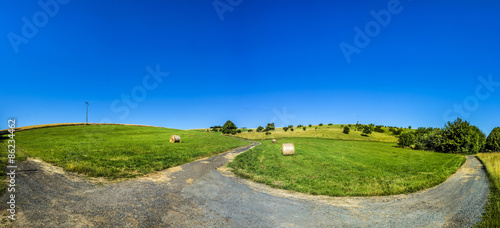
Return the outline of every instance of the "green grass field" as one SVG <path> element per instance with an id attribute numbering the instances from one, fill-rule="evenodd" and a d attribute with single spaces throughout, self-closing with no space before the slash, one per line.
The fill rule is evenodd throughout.
<path id="1" fill-rule="evenodd" d="M 431 187 L 443 182 L 461 166 L 465 160 L 465 156 L 398 148 L 392 143 L 305 138 L 283 138 L 273 145 L 270 140 L 263 140 L 260 145 L 247 152 L 239 155 L 228 165 L 237 175 L 257 181 L 274 187 L 306 193 L 333 196 L 379 196 L 414 192 Z M 281 156 L 281 143 L 294 143 L 296 151 L 294 156 Z"/>
<path id="2" fill-rule="evenodd" d="M 15 134 L 17 154 L 40 158 L 45 161 L 61 167 L 65 170 L 85 174 L 92 177 L 104 177 L 108 179 L 131 178 L 190 162 L 205 157 L 209 157 L 228 150 L 250 144 L 240 140 L 216 134 L 209 134 L 197 131 L 189 131 L 152 127 L 116 125 L 81 125 L 79 126 L 63 126 L 34 129 L 22 131 Z M 181 136 L 182 143 L 169 143 L 169 137 L 174 134 Z M 0 159 L 7 159 L 5 155 Z M 3 140 L 4 147 L 7 141 Z M 6 160 L 1 162 L 6 165 Z"/>
<path id="3" fill-rule="evenodd" d="M 382 128 L 387 132 L 383 133 L 374 132 L 367 136 L 362 136 L 362 131 L 355 131 L 353 126 L 351 129 L 349 134 L 342 134 L 343 129 L 340 124 L 335 124 L 330 126 L 326 125 L 321 126 L 315 125 L 311 127 L 306 126 L 305 132 L 302 128 L 295 128 L 293 132 L 289 130 L 285 132 L 281 127 L 275 129 L 277 130 L 271 131 L 271 135 L 265 135 L 265 132 L 255 132 L 254 128 L 252 133 L 245 131 L 235 136 L 247 139 L 254 140 L 264 139 L 283 138 L 295 137 L 316 138 L 324 138 L 341 140 L 345 140 L 385 142 L 397 142 L 398 138 L 397 138 L 388 131 L 388 128 Z M 406 129 L 405 131 L 414 131 Z"/>
<path id="4" fill-rule="evenodd" d="M 490 193 L 487 206 L 486 207 L 486 212 L 483 216 L 482 222 L 477 226 L 482 227 L 500 227 L 500 153 L 481 153 L 476 156 L 482 161 L 485 166 L 490 182 Z"/>

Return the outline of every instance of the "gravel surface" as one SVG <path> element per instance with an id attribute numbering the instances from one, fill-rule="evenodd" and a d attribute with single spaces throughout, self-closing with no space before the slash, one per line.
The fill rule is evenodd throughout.
<path id="1" fill-rule="evenodd" d="M 225 164 L 241 153 L 256 145 L 252 145 L 236 149 L 229 152 L 138 178 L 117 183 L 96 184 L 78 175 L 65 172 L 61 169 L 38 160 L 30 159 L 20 164 L 16 179 L 18 186 L 16 193 L 17 219 L 13 224 L 17 227 L 211 227 L 470 227 L 479 221 L 487 200 L 488 192 L 488 182 L 482 165 L 475 156 L 468 156 L 465 164 L 445 182 L 433 188 L 413 194 L 379 197 L 337 197 L 315 196 L 281 190 L 273 189 L 267 186 L 238 178 L 224 168 Z M 1 203 L 0 209 L 5 210 L 8 205 Z M 7 202 L 7 195 L 3 195 L 2 201 Z"/>

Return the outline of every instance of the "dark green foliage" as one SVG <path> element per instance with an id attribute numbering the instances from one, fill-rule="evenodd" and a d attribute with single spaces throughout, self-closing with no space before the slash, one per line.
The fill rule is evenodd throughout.
<path id="1" fill-rule="evenodd" d="M 304 132 L 306 129 L 305 125 L 303 128 L 302 126 Z"/>
<path id="2" fill-rule="evenodd" d="M 300 124 L 296 126 L 299 128 L 304 126 Z"/>
<path id="3" fill-rule="evenodd" d="M 410 126 L 408 126 L 408 129 L 412 129 L 412 127 Z"/>
<path id="4" fill-rule="evenodd" d="M 256 129 L 257 132 L 261 132 L 265 129 L 261 126 L 257 126 L 259 127 Z"/>
<path id="5" fill-rule="evenodd" d="M 294 128 L 290 128 L 290 131 L 294 131 Z"/>
<path id="6" fill-rule="evenodd" d="M 323 126 L 322 122 L 321 124 L 320 122 L 319 126 Z"/>
<path id="7" fill-rule="evenodd" d="M 293 128 L 293 125 L 288 125 L 288 128 Z"/>
<path id="8" fill-rule="evenodd" d="M 397 129 L 393 130 L 393 134 L 396 135 L 400 135 L 403 131 L 403 129 L 399 128 L 401 129 Z"/>
<path id="9" fill-rule="evenodd" d="M 239 131 L 234 129 L 229 132 L 233 135 L 234 135 L 238 133 L 238 132 Z M 241 132 L 241 131 L 240 130 L 240 132 Z"/>
<path id="10" fill-rule="evenodd" d="M 268 135 L 270 135 L 272 133 L 268 131 L 267 130 L 265 134 Z"/>
<path id="11" fill-rule="evenodd" d="M 307 126 L 312 127 L 312 125 L 310 124 Z"/>
<path id="12" fill-rule="evenodd" d="M 249 129 L 248 132 L 253 132 L 253 130 L 251 129 Z"/>
<path id="13" fill-rule="evenodd" d="M 490 133 L 487 139 L 486 138 L 486 143 L 485 148 L 488 150 L 497 152 L 500 151 L 500 127 L 495 127 Z"/>
<path id="14" fill-rule="evenodd" d="M 343 130 L 344 135 L 345 134 L 349 134 L 350 130 L 351 129 L 347 126 L 345 126 Z"/>
<path id="15" fill-rule="evenodd" d="M 367 135 L 372 133 L 372 128 L 369 126 L 364 126 L 363 129 L 363 134 Z"/>
<path id="16" fill-rule="evenodd" d="M 379 125 L 375 127 L 374 130 L 375 132 L 384 133 L 385 131 L 385 130 L 381 128 L 384 126 L 381 125 Z"/>
<path id="17" fill-rule="evenodd" d="M 329 122 L 328 126 L 332 126 L 334 124 L 330 123 Z"/>
<path id="18" fill-rule="evenodd" d="M 265 131 L 268 131 L 275 130 L 275 124 L 273 123 L 268 123 L 265 129 Z"/>
<path id="19" fill-rule="evenodd" d="M 479 152 L 483 147 L 485 143 L 486 139 L 485 135 L 475 126 L 471 125 L 468 121 L 464 121 L 459 118 L 453 122 L 448 121 L 446 125 L 442 135 L 443 141 L 438 150 L 441 152 L 449 153 L 470 154 L 474 154 Z"/>
<path id="20" fill-rule="evenodd" d="M 228 120 L 222 127 L 222 131 L 220 131 L 224 134 L 228 134 L 232 133 L 232 130 L 236 130 L 237 128 L 236 126 L 232 121 Z"/>
<path id="21" fill-rule="evenodd" d="M 443 130 L 438 128 L 420 128 L 414 133 L 415 135 L 415 149 L 426 150 L 437 151 L 438 149 L 441 145 L 443 140 L 442 138 Z"/>
<path id="22" fill-rule="evenodd" d="M 242 132 L 240 128 L 239 130 L 238 128 L 237 133 L 241 133 Z"/>
<path id="23" fill-rule="evenodd" d="M 289 128 L 287 127 L 283 127 L 283 129 L 285 132 L 288 131 Z"/>
<path id="24" fill-rule="evenodd" d="M 415 135 L 413 133 L 409 132 L 410 133 L 405 133 L 401 134 L 401 135 L 398 140 L 398 145 L 402 147 L 407 147 L 411 146 L 414 142 L 415 139 Z"/>

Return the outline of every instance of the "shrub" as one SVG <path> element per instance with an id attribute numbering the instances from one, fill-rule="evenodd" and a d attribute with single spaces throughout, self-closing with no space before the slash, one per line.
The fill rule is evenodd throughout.
<path id="1" fill-rule="evenodd" d="M 272 133 L 268 131 L 267 130 L 265 134 L 268 135 L 270 135 Z"/>
<path id="2" fill-rule="evenodd" d="M 319 126 L 323 126 L 322 122 L 321 124 L 320 122 Z"/>
<path id="3" fill-rule="evenodd" d="M 500 151 L 500 127 L 495 127 L 490 133 L 487 138 L 486 141 L 485 148 L 491 151 L 496 151 L 496 152 Z"/>
<path id="4" fill-rule="evenodd" d="M 370 126 L 364 126 L 363 130 L 363 134 L 367 135 L 372 133 L 372 130 Z"/>
<path id="5" fill-rule="evenodd" d="M 350 130 L 351 129 L 347 126 L 345 126 L 343 130 L 344 135 L 345 134 L 349 134 Z"/>
<path id="6" fill-rule="evenodd" d="M 383 130 L 381 125 L 377 126 L 374 128 L 375 133 L 376 132 L 383 133 L 385 132 L 384 128 Z"/>
<path id="7" fill-rule="evenodd" d="M 332 126 L 334 124 L 330 123 L 329 122 L 328 126 Z"/>
<path id="8" fill-rule="evenodd" d="M 318 127 L 315 127 L 315 129 L 316 131 Z"/>
<path id="9" fill-rule="evenodd" d="M 288 125 L 288 128 L 293 128 L 293 125 Z"/>
<path id="10" fill-rule="evenodd" d="M 290 131 L 294 131 L 294 128 L 290 128 Z"/>
<path id="11" fill-rule="evenodd" d="M 485 135 L 475 126 L 471 125 L 468 121 L 464 121 L 459 118 L 453 122 L 448 121 L 445 127 L 442 135 L 443 139 L 443 143 L 439 146 L 438 150 L 442 152 L 449 153 L 472 154 L 478 153 L 483 147 L 485 143 L 486 139 Z"/>
<path id="12" fill-rule="evenodd" d="M 411 146 L 414 142 L 415 140 L 415 136 L 414 134 L 410 132 L 411 133 L 405 133 L 401 134 L 401 135 L 398 140 L 398 145 L 402 147 L 407 147 Z"/>
<path id="13" fill-rule="evenodd" d="M 289 128 L 287 127 L 283 127 L 283 129 L 285 132 L 288 131 Z"/>
<path id="14" fill-rule="evenodd" d="M 300 124 L 296 126 L 299 128 L 304 126 Z"/>
<path id="15" fill-rule="evenodd" d="M 441 146 L 443 139 L 442 141 L 443 130 L 438 128 L 432 129 L 434 128 L 428 128 L 426 129 L 424 128 L 419 131 L 417 128 L 417 131 L 413 134 L 415 134 L 415 149 L 428 150 L 436 151 Z"/>
<path id="16" fill-rule="evenodd" d="M 235 135 L 237 132 L 238 134 L 238 131 L 234 129 L 229 132 L 233 135 Z"/>
<path id="17" fill-rule="evenodd" d="M 265 129 L 265 131 L 275 130 L 275 124 L 273 123 L 268 123 Z"/>
<path id="18" fill-rule="evenodd" d="M 408 126 L 408 129 L 412 129 L 412 127 L 410 126 Z"/>
<path id="19" fill-rule="evenodd" d="M 403 129 L 395 129 L 394 131 L 393 129 L 393 134 L 396 135 L 400 135 L 403 131 Z"/>
<path id="20" fill-rule="evenodd" d="M 306 127 L 302 127 L 303 131 L 306 131 Z"/>
<path id="21" fill-rule="evenodd" d="M 307 126 L 312 127 L 312 125 L 310 124 Z"/>
<path id="22" fill-rule="evenodd" d="M 257 132 L 261 132 L 265 129 L 261 126 L 257 126 L 259 127 L 256 129 Z"/>
<path id="23" fill-rule="evenodd" d="M 253 132 L 253 130 L 251 129 L 249 129 L 248 132 Z"/>
<path id="24" fill-rule="evenodd" d="M 237 133 L 241 133 L 242 132 L 240 128 L 239 130 L 238 128 Z"/>
<path id="25" fill-rule="evenodd" d="M 232 130 L 236 130 L 237 128 L 236 126 L 232 121 L 228 120 L 222 127 L 222 133 L 224 134 L 228 134 L 232 133 Z"/>

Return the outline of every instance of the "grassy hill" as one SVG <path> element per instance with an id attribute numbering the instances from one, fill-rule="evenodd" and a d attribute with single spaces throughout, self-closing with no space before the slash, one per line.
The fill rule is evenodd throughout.
<path id="1" fill-rule="evenodd" d="M 105 177 L 109 179 L 130 178 L 190 162 L 205 157 L 209 157 L 228 150 L 250 144 L 240 140 L 216 134 L 208 134 L 203 132 L 130 125 L 80 125 L 70 124 L 71 126 L 46 125 L 35 128 L 31 127 L 15 133 L 16 147 L 16 155 L 22 160 L 23 156 L 36 157 L 61 167 L 65 170 L 85 174 L 92 177 Z M 175 134 L 181 136 L 182 143 L 169 143 L 169 137 Z M 4 137 L 2 143 L 5 147 L 8 138 Z M 2 158 L 7 158 L 6 154 L 2 154 Z M 5 153 L 6 149 L 1 152 Z"/>
<path id="2" fill-rule="evenodd" d="M 256 132 L 254 128 L 252 132 L 243 132 L 236 135 L 236 136 L 252 140 L 266 139 L 283 138 L 294 137 L 317 138 L 324 138 L 340 140 L 366 141 L 383 142 L 397 142 L 398 138 L 389 132 L 389 128 L 383 127 L 385 133 L 374 132 L 367 136 L 362 136 L 362 131 L 355 131 L 353 126 L 351 129 L 349 134 L 342 133 L 343 129 L 340 124 L 335 124 L 330 126 L 326 125 L 321 126 L 317 125 L 313 125 L 312 127 L 306 126 L 305 132 L 302 127 L 298 128 L 294 126 L 294 131 L 289 130 L 285 132 L 281 127 L 275 130 L 271 131 L 271 135 L 266 135 L 265 132 Z M 405 131 L 411 131 L 413 130 L 405 129 Z"/>
<path id="3" fill-rule="evenodd" d="M 237 175 L 257 181 L 275 187 L 307 193 L 334 196 L 370 196 L 387 195 L 414 192 L 431 187 L 443 182 L 463 164 L 465 157 L 460 155 L 438 153 L 399 148 L 395 147 L 395 143 L 352 141 L 307 138 L 301 137 L 297 138 L 285 138 L 277 139 L 278 143 L 274 144 L 269 140 L 262 140 L 260 145 L 245 153 L 239 155 L 228 165 Z M 295 156 L 281 156 L 281 143 L 295 143 Z"/>

